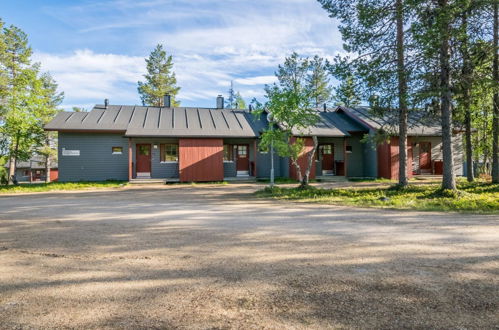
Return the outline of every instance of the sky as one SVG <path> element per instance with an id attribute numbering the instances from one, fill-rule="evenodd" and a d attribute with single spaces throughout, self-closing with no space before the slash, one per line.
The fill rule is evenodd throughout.
<path id="1" fill-rule="evenodd" d="M 0 0 L 0 16 L 8 25 L 13 24 L 27 33 L 34 52 L 33 60 L 41 63 L 42 71 L 49 71 L 59 84 L 59 89 L 65 93 L 63 106 L 66 110 L 76 106 L 88 109 L 108 98 L 111 104 L 140 105 L 140 98 L 137 92 L 137 81 L 142 80 L 145 73 L 145 59 L 158 43 L 163 44 L 167 52 L 173 55 L 174 67 L 178 85 L 181 89 L 177 97 L 182 106 L 214 107 L 217 94 L 226 95 L 232 80 L 235 88 L 247 102 L 254 97 L 263 101 L 264 85 L 275 81 L 274 71 L 285 57 L 295 51 L 303 56 L 318 55 L 329 59 L 342 51 L 341 37 L 336 24 L 327 14 L 316 0 L 111 0 L 104 1 L 49 0 Z"/>

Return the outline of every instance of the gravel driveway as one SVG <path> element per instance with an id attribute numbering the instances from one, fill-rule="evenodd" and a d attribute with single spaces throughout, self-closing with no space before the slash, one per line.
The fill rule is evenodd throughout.
<path id="1" fill-rule="evenodd" d="M 257 328 L 422 328 L 497 329 L 499 324 L 499 216 L 388 211 L 257 200 L 250 195 L 255 185 L 201 186 L 136 187 L 110 191 L 74 192 L 0 197 L 0 328 L 185 328 L 194 329 Z"/>

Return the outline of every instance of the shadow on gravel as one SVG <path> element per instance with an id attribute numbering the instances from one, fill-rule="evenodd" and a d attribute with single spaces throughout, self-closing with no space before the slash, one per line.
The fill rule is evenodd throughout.
<path id="1" fill-rule="evenodd" d="M 429 328 L 494 328 L 498 325 L 499 290 L 498 217 L 364 210 L 303 207 L 290 203 L 275 204 L 249 199 L 241 201 L 241 195 L 220 192 L 217 188 L 207 189 L 184 188 L 180 190 L 132 190 L 83 194 L 49 194 L 36 198 L 29 196 L 13 199 L 0 199 L 0 279 L 0 317 L 8 327 L 159 328 L 235 328 L 260 327 Z"/>

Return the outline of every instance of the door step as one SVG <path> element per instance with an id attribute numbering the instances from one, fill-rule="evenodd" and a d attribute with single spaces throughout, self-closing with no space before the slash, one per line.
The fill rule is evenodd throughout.
<path id="1" fill-rule="evenodd" d="M 317 176 L 316 179 L 319 182 L 348 182 L 348 179 L 344 176 L 340 176 L 329 175 L 325 176 Z"/>
<path id="2" fill-rule="evenodd" d="M 128 182 L 131 184 L 165 184 L 167 180 L 163 179 L 159 179 L 143 178 L 135 178 L 137 179 L 132 179 Z"/>

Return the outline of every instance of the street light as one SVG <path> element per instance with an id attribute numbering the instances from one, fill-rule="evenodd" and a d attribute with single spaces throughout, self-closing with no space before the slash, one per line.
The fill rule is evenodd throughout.
<path id="1" fill-rule="evenodd" d="M 271 139 L 270 154 L 271 160 L 270 179 L 270 187 L 273 188 L 274 184 L 274 154 L 273 139 L 273 135 L 271 135 Z M 273 120 L 273 115 L 269 112 L 267 115 L 267 119 L 269 122 L 271 131 L 273 131 L 273 127 L 274 123 Z"/>

